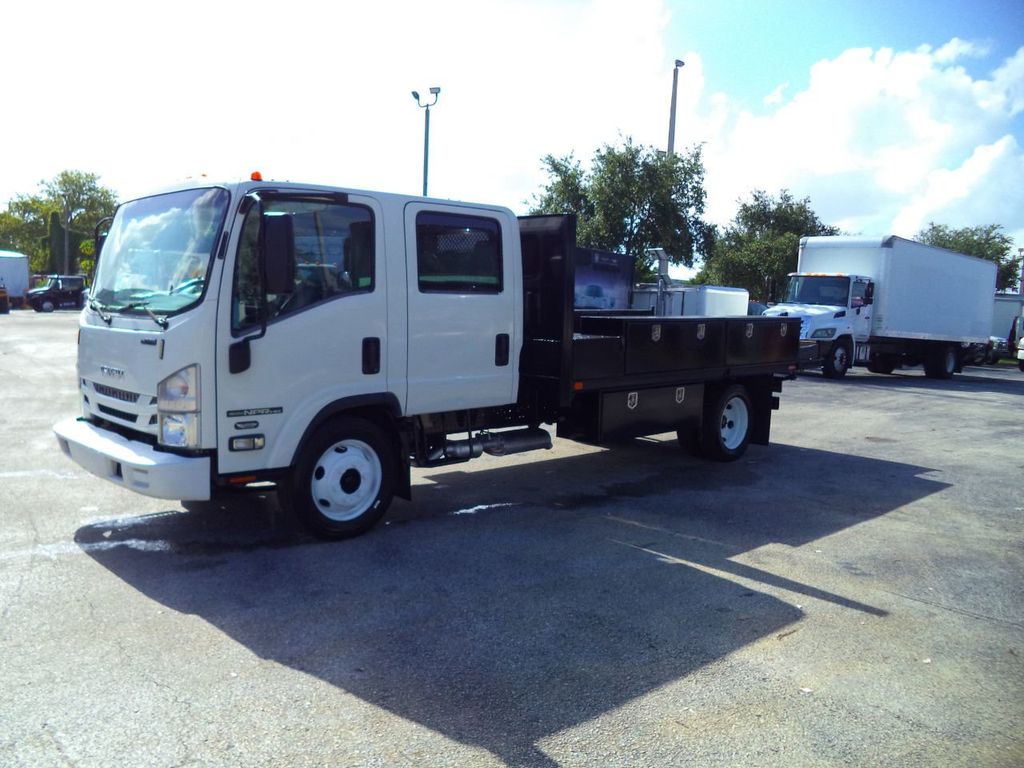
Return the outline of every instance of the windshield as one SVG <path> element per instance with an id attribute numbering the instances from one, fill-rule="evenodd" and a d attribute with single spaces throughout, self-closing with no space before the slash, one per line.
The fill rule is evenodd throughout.
<path id="1" fill-rule="evenodd" d="M 181 191 L 127 202 L 118 209 L 102 249 L 91 295 L 106 311 L 149 311 L 163 315 L 178 312 L 196 303 L 202 296 L 217 237 L 224 220 L 229 198 L 227 190 L 214 188 Z"/>
<path id="2" fill-rule="evenodd" d="M 817 276 L 795 275 L 790 277 L 789 285 L 785 301 L 789 303 L 798 303 L 820 305 L 847 306 L 849 291 L 849 278 L 834 276 Z"/>

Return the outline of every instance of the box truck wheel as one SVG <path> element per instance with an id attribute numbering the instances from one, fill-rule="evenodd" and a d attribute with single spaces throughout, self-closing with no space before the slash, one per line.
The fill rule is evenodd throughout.
<path id="1" fill-rule="evenodd" d="M 734 461 L 743 455 L 749 443 L 753 412 L 751 400 L 745 388 L 740 385 L 733 385 L 719 391 L 713 390 L 708 391 L 705 398 L 701 434 L 701 449 L 704 457 L 718 461 Z"/>
<path id="2" fill-rule="evenodd" d="M 932 351 L 926 359 L 924 365 L 926 377 L 940 379 L 950 379 L 956 371 L 958 361 L 956 348 L 952 346 L 944 346 Z"/>
<path id="3" fill-rule="evenodd" d="M 823 361 L 823 374 L 829 378 L 842 378 L 847 372 L 850 366 L 851 354 L 849 341 L 845 339 L 838 339 L 832 346 L 828 354 Z"/>
<path id="4" fill-rule="evenodd" d="M 384 515 L 392 499 L 395 473 L 393 452 L 385 434 L 376 425 L 361 419 L 341 417 L 329 422 L 317 430 L 301 452 L 290 486 L 286 491 L 286 502 L 305 525 L 316 535 L 327 538 L 347 538 L 367 532 Z"/>

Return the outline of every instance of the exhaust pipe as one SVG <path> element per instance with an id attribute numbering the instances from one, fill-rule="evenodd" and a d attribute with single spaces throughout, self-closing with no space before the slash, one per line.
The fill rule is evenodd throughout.
<path id="1" fill-rule="evenodd" d="M 446 441 L 444 451 L 447 458 L 454 459 L 467 459 L 478 458 L 483 452 L 496 457 L 540 449 L 550 449 L 552 445 L 551 436 L 547 431 L 537 428 L 520 429 L 493 433 L 481 432 L 475 437 L 466 440 Z"/>

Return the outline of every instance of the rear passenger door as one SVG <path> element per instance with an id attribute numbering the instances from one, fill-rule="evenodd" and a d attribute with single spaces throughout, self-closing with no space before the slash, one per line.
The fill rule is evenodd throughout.
<path id="1" fill-rule="evenodd" d="M 408 279 L 408 392 L 406 413 L 415 414 L 506 404 L 515 400 L 519 345 L 517 316 L 522 313 L 517 303 L 518 284 L 513 259 L 518 258 L 515 227 L 506 216 L 485 210 L 412 202 L 405 209 L 406 254 Z"/>

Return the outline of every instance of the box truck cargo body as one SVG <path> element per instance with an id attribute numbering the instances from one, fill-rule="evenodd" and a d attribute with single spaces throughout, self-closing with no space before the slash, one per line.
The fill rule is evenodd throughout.
<path id="1" fill-rule="evenodd" d="M 791 274 L 786 300 L 765 312 L 770 316 L 797 316 L 801 318 L 802 358 L 806 367 L 821 366 L 827 377 L 842 377 L 852 364 L 866 365 L 873 372 L 890 373 L 899 366 L 924 364 L 927 376 L 946 379 L 961 369 L 968 345 L 989 343 L 997 266 L 993 262 L 893 236 L 882 238 L 838 237 L 808 237 L 801 240 L 797 273 Z"/>
<path id="2" fill-rule="evenodd" d="M 12 251 L 0 250 L 0 283 L 5 288 L 12 305 L 21 306 L 24 302 L 28 290 L 29 274 L 29 259 L 27 255 Z"/>

